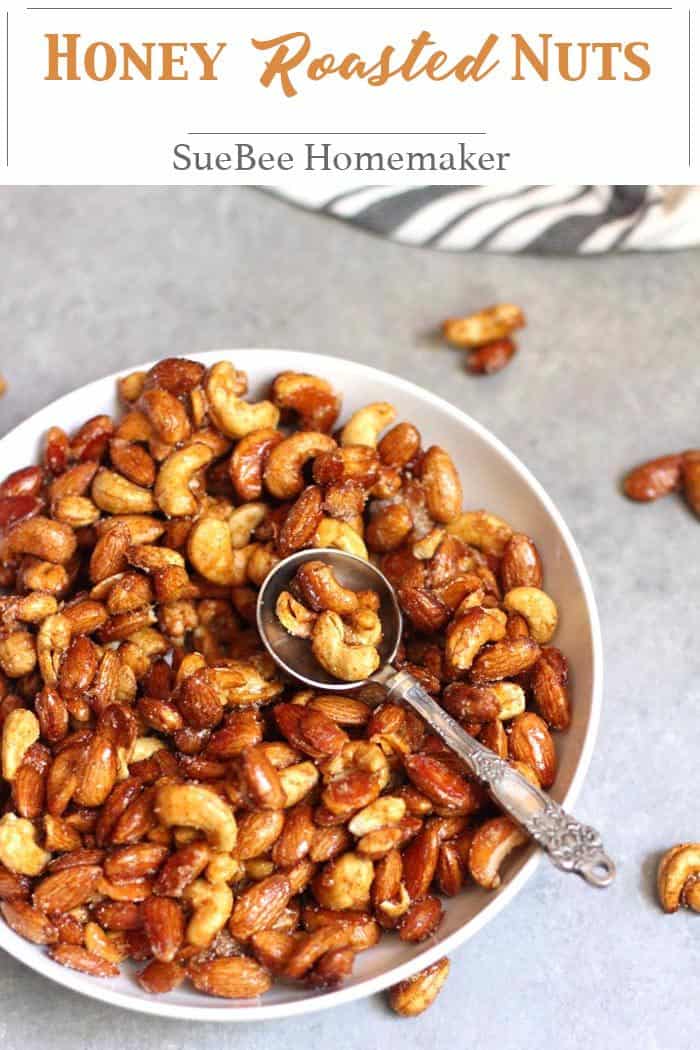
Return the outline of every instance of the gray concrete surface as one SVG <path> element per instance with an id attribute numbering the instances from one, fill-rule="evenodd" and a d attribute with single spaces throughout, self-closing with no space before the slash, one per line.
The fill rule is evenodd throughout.
<path id="1" fill-rule="evenodd" d="M 633 507 L 620 497 L 615 482 L 630 462 L 698 443 L 698 357 L 700 253 L 566 261 L 443 255 L 394 245 L 291 208 L 252 190 L 90 189 L 5 189 L 0 192 L 0 365 L 10 389 L 0 404 L 0 433 L 55 397 L 85 381 L 149 357 L 234 344 L 291 346 L 368 361 L 423 384 L 472 413 L 509 444 L 545 485 L 571 525 L 592 575 L 601 613 L 607 661 L 605 704 L 598 746 L 578 810 L 599 825 L 621 865 L 617 885 L 603 894 L 566 881 L 544 863 L 525 891 L 491 925 L 454 956 L 452 974 L 437 1006 L 415 1021 L 399 1021 L 376 999 L 292 1022 L 230 1028 L 169 1022 L 116 1011 L 57 988 L 4 955 L 0 959 L 0 1045 L 12 1050 L 95 1048 L 109 1050 L 245 1047 L 249 1050 L 306 1050 L 331 1045 L 348 1050 L 478 1046 L 480 1050 L 623 1050 L 687 1050 L 698 1045 L 700 918 L 686 913 L 666 918 L 654 900 L 654 872 L 659 852 L 674 842 L 700 838 L 696 759 L 700 748 L 699 558 L 700 526 L 676 498 L 652 507 Z M 464 373 L 460 354 L 436 350 L 431 331 L 441 317 L 505 297 L 525 306 L 530 322 L 517 360 L 500 376 L 478 381 Z"/>

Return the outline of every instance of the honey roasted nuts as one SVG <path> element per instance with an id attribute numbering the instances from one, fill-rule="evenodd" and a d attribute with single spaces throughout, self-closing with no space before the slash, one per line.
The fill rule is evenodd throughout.
<path id="1" fill-rule="evenodd" d="M 274 979 L 333 989 L 350 976 L 357 956 L 386 936 L 417 944 L 441 929 L 443 902 L 473 885 L 493 890 L 504 878 L 522 832 L 492 809 L 484 791 L 411 711 L 387 701 L 384 686 L 371 681 L 346 694 L 298 688 L 280 678 L 254 627 L 257 592 L 269 570 L 292 551 L 329 547 L 374 560 L 392 582 L 405 617 L 397 658 L 470 733 L 545 788 L 556 777 L 556 734 L 569 726 L 572 705 L 566 657 L 555 645 L 559 609 L 544 580 L 543 556 L 533 539 L 490 510 L 465 506 L 453 450 L 435 445 L 386 401 L 357 406 L 341 417 L 341 394 L 328 378 L 287 371 L 249 397 L 246 376 L 227 360 L 206 368 L 198 362 L 170 358 L 120 381 L 121 418 L 96 415 L 73 433 L 51 427 L 41 459 L 0 481 L 0 744 L 3 810 L 0 820 L 0 910 L 6 923 L 56 962 L 96 978 L 115 977 L 123 961 L 139 961 L 138 983 L 145 991 L 164 995 L 186 981 L 200 993 L 235 999 L 264 995 Z M 278 617 L 338 680 L 364 681 L 378 668 L 381 627 L 377 594 L 347 589 L 320 558 L 312 557 L 277 603 Z M 664 865 L 663 900 L 668 908 L 700 905 L 694 848 L 689 845 Z M 445 959 L 392 990 L 391 1004 L 403 1016 L 415 1016 L 433 1002 L 448 972 Z M 700 504 L 695 452 L 678 460 L 667 484 L 683 487 L 690 506 Z M 518 321 L 517 313 L 502 308 L 477 319 L 477 339 Z"/>

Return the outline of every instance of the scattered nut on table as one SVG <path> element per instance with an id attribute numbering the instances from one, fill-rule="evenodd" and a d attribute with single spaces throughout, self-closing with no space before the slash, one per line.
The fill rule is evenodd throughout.
<path id="1" fill-rule="evenodd" d="M 525 326 L 526 322 L 524 314 L 520 308 L 512 304 L 496 304 L 468 316 L 448 319 L 442 323 L 442 332 L 445 340 L 453 346 L 468 350 L 467 361 L 467 369 L 474 374 L 488 375 L 499 371 L 506 367 L 516 352 L 517 347 L 511 336 L 514 331 Z"/>
<path id="2" fill-rule="evenodd" d="M 196 361 L 169 359 L 120 380 L 121 415 L 96 415 L 72 433 L 52 425 L 40 461 L 15 471 L 0 483 L 0 740 L 3 814 L 0 823 L 0 910 L 9 926 L 60 964 L 98 978 L 117 977 L 122 960 L 139 960 L 138 983 L 152 994 L 165 994 L 187 981 L 201 993 L 234 1000 L 262 996 L 277 979 L 330 990 L 350 976 L 357 956 L 388 936 L 414 943 L 440 935 L 444 898 L 477 886 L 492 890 L 508 878 L 507 866 L 524 836 L 490 804 L 485 793 L 414 712 L 387 701 L 383 686 L 369 681 L 348 695 L 302 690 L 281 679 L 256 630 L 257 591 L 272 566 L 293 551 L 330 546 L 376 562 L 396 589 L 405 620 L 395 664 L 408 670 L 472 734 L 538 784 L 551 785 L 557 772 L 555 735 L 571 722 L 567 661 L 553 642 L 558 621 L 567 614 L 548 593 L 538 545 L 495 512 L 464 506 L 461 482 L 449 450 L 425 443 L 416 423 L 400 419 L 394 405 L 377 401 L 341 418 L 341 395 L 326 378 L 287 372 L 249 401 L 246 377 L 229 360 L 208 368 Z M 342 680 L 366 679 L 377 665 L 381 633 L 377 594 L 346 589 L 321 560 L 306 562 L 276 610 L 287 630 L 309 641 L 321 663 Z M 413 1017 L 433 1002 L 448 973 L 446 958 L 391 991 L 396 1012 Z M 462 340 L 499 339 L 523 320 L 515 308 L 500 308 L 462 329 Z M 678 859 L 666 870 L 671 897 L 693 906 L 695 867 Z"/>
<path id="3" fill-rule="evenodd" d="M 665 912 L 674 913 L 682 906 L 700 913 L 700 843 L 683 843 L 673 847 L 664 854 L 659 865 L 657 879 L 658 892 L 661 905 Z"/>
<path id="4" fill-rule="evenodd" d="M 700 518 L 700 450 L 693 449 L 680 453 L 669 454 L 644 462 L 629 472 L 624 481 L 624 491 L 628 498 L 640 502 L 651 502 L 680 490 L 691 510 Z"/>

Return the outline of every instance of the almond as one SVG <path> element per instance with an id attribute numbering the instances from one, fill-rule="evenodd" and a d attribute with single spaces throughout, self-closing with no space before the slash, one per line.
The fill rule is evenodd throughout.
<path id="1" fill-rule="evenodd" d="M 519 638 L 515 639 L 505 639 L 484 648 L 475 659 L 471 669 L 472 680 L 476 683 L 485 683 L 512 677 L 528 670 L 538 658 L 540 653 L 540 646 L 530 638 Z"/>
<path id="2" fill-rule="evenodd" d="M 436 825 L 429 824 L 423 827 L 403 853 L 402 858 L 403 862 L 404 882 L 409 895 L 413 901 L 423 898 L 427 893 L 436 871 L 440 847 L 438 829 Z"/>
<path id="3" fill-rule="evenodd" d="M 192 982 L 197 989 L 210 995 L 231 999 L 242 998 L 256 998 L 268 990 L 271 985 L 270 975 L 256 962 L 243 956 L 220 958 L 198 963 L 191 963 L 188 969 L 188 974 Z"/>
<path id="4" fill-rule="evenodd" d="M 467 814 L 477 811 L 484 804 L 484 794 L 480 787 L 449 767 L 438 759 L 426 754 L 416 754 L 404 756 L 404 767 L 411 782 L 436 805 L 448 810 Z"/>
<path id="5" fill-rule="evenodd" d="M 696 515 L 700 516 L 700 450 L 692 450 L 684 453 L 682 461 L 682 483 L 684 496 L 689 506 Z"/>
<path id="6" fill-rule="evenodd" d="M 99 977 L 115 977 L 119 975 L 119 970 L 117 966 L 80 946 L 68 944 L 60 944 L 48 949 L 50 957 L 59 964 L 89 975 Z"/>
<path id="7" fill-rule="evenodd" d="M 146 991 L 153 994 L 164 994 L 173 990 L 179 986 L 187 975 L 183 966 L 176 962 L 164 962 L 154 958 L 144 969 L 137 974 L 136 978 L 140 986 Z"/>
<path id="8" fill-rule="evenodd" d="M 292 889 L 287 876 L 279 874 L 265 878 L 238 896 L 235 902 L 229 925 L 230 932 L 237 940 L 246 941 L 255 933 L 271 927 L 286 907 L 292 895 Z"/>
<path id="9" fill-rule="evenodd" d="M 27 902 L 20 899 L 4 900 L 0 906 L 0 910 L 7 924 L 20 936 L 36 944 L 52 944 L 58 940 L 58 933 L 55 927 L 45 914 L 37 908 L 33 907 Z"/>
<path id="10" fill-rule="evenodd" d="M 182 943 L 184 935 L 184 917 L 182 909 L 178 902 L 168 897 L 158 897 L 152 896 L 143 903 L 143 912 L 144 928 L 150 943 L 154 957 L 163 962 L 172 962 L 176 955 Z"/>
<path id="11" fill-rule="evenodd" d="M 624 486 L 625 494 L 631 499 L 638 501 L 653 501 L 668 494 L 680 487 L 683 456 L 679 453 L 664 456 L 645 462 L 630 472 L 625 479 Z"/>
<path id="12" fill-rule="evenodd" d="M 525 712 L 513 720 L 509 739 L 510 756 L 517 761 L 522 761 L 534 769 L 541 785 L 545 789 L 551 786 L 556 776 L 557 761 L 553 740 L 545 722 L 533 712 Z"/>
<path id="13" fill-rule="evenodd" d="M 102 874 L 101 868 L 95 865 L 81 865 L 76 867 L 66 868 L 46 876 L 38 884 L 32 896 L 35 906 L 48 913 L 69 911 L 88 901 L 92 895 Z"/>
<path id="14" fill-rule="evenodd" d="M 435 932 L 443 916 L 443 908 L 437 897 L 429 896 L 413 903 L 402 919 L 398 927 L 399 937 L 402 941 L 413 943 L 419 943 L 425 940 Z"/>
<path id="15" fill-rule="evenodd" d="M 533 540 L 527 535 L 520 533 L 514 533 L 506 544 L 500 566 L 500 574 L 502 587 L 505 592 L 517 587 L 525 586 L 541 588 L 543 576 L 541 559 Z"/>

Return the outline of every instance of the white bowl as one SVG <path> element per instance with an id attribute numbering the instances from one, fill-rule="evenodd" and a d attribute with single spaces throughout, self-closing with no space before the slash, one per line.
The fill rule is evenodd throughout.
<path id="1" fill-rule="evenodd" d="M 547 588 L 559 605 L 561 620 L 555 641 L 570 659 L 574 718 L 568 732 L 555 735 L 560 769 L 551 795 L 571 809 L 575 803 L 590 761 L 600 714 L 602 678 L 602 651 L 598 617 L 590 581 L 577 548 L 561 516 L 539 483 L 500 441 L 458 409 L 424 389 L 392 375 L 352 361 L 286 350 L 241 349 L 216 351 L 192 356 L 208 364 L 227 357 L 248 374 L 253 398 L 261 395 L 275 375 L 284 369 L 315 373 L 330 379 L 342 393 L 345 416 L 369 401 L 388 400 L 396 406 L 399 417 L 417 424 L 426 444 L 439 444 L 451 453 L 463 478 L 465 507 L 490 509 L 535 539 L 544 561 Z M 305 988 L 274 985 L 261 1001 L 230 1003 L 201 995 L 185 985 L 163 997 L 147 995 L 127 972 L 112 980 L 93 978 L 55 964 L 43 949 L 22 939 L 0 920 L 0 945 L 18 960 L 66 987 L 105 1002 L 145 1013 L 191 1020 L 248 1021 L 288 1017 L 325 1009 L 375 993 L 404 979 L 456 949 L 486 925 L 521 890 L 534 871 L 540 854 L 533 846 L 515 858 L 496 894 L 472 888 L 445 902 L 445 915 L 436 938 L 415 947 L 389 935 L 376 947 L 358 956 L 352 978 L 338 990 L 314 993 Z M 43 435 L 52 424 L 72 429 L 94 414 L 116 411 L 115 374 L 73 391 L 32 416 L 0 441 L 0 460 L 3 474 L 36 461 Z M 489 951 L 486 940 L 480 952 Z"/>

